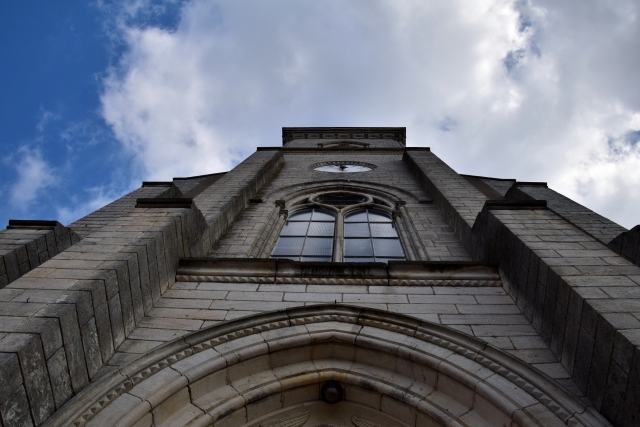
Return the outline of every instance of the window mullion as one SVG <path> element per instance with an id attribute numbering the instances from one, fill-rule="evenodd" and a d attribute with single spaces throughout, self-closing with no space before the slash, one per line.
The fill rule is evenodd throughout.
<path id="1" fill-rule="evenodd" d="M 335 230 L 334 245 L 333 258 L 333 262 L 343 262 L 344 242 L 344 217 L 342 211 L 339 211 L 336 217 Z"/>

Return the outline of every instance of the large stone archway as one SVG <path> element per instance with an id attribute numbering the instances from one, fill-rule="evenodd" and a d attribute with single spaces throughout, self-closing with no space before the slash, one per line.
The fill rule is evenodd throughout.
<path id="1" fill-rule="evenodd" d="M 245 426 L 284 427 L 338 425 L 364 427 L 385 426 L 603 426 L 610 425 L 591 408 L 582 405 L 561 389 L 550 379 L 518 360 L 472 337 L 439 325 L 377 310 L 339 305 L 303 307 L 257 315 L 216 325 L 169 343 L 95 382 L 51 417 L 45 425 L 49 427 L 68 425 L 79 426 Z M 330 382 L 343 390 L 338 403 L 330 404 L 321 387 Z"/>

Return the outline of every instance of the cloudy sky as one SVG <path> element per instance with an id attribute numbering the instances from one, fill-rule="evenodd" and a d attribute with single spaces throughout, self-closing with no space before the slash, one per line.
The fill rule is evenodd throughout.
<path id="1" fill-rule="evenodd" d="M 640 0 L 228 0 L 84 0 L 60 2 L 4 2 L 0 9 L 0 198 L 0 228 L 10 219 L 57 219 L 65 225 L 139 186 L 142 180 L 161 180 L 228 170 L 260 146 L 280 145 L 282 126 L 406 126 L 409 146 L 427 146 L 460 173 L 549 183 L 550 187 L 629 228 L 640 221 Z"/>

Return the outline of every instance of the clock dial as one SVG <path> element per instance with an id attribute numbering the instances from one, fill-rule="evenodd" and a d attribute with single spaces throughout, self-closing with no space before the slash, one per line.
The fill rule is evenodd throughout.
<path id="1" fill-rule="evenodd" d="M 333 164 L 321 166 L 314 169 L 316 171 L 336 173 L 343 173 L 364 172 L 372 170 L 370 167 L 354 164 L 348 164 L 346 163 L 344 164 Z"/>

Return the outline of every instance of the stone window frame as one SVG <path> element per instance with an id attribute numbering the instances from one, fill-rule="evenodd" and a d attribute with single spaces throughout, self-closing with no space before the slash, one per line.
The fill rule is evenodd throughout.
<path id="1" fill-rule="evenodd" d="M 414 260 L 418 259 L 412 250 L 403 221 L 398 221 L 399 209 L 405 204 L 397 201 L 395 203 L 377 194 L 373 195 L 364 191 L 356 191 L 344 189 L 335 189 L 303 194 L 293 198 L 286 202 L 282 200 L 275 202 L 281 208 L 279 226 L 274 227 L 272 234 L 272 244 L 263 252 L 263 256 L 270 257 L 276 245 L 277 241 L 289 215 L 299 211 L 315 207 L 330 211 L 335 215 L 334 242 L 332 262 L 344 262 L 344 220 L 346 216 L 356 211 L 369 208 L 384 212 L 390 215 L 404 253 L 405 260 Z M 349 194 L 366 198 L 364 202 L 342 207 L 338 207 L 321 203 L 317 198 L 330 194 Z"/>

